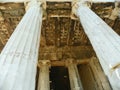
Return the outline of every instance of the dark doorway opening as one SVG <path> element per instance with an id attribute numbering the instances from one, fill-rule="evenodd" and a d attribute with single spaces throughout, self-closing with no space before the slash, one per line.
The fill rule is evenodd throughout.
<path id="1" fill-rule="evenodd" d="M 66 67 L 58 66 L 60 67 L 51 67 L 50 72 L 50 82 L 51 80 L 50 85 L 50 90 L 70 90 L 70 85 L 68 71 Z"/>

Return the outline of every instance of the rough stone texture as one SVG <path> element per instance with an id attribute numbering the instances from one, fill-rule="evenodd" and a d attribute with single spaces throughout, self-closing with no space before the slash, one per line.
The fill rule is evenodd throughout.
<path id="1" fill-rule="evenodd" d="M 4 18 L 2 19 L 0 19 L 0 38 L 1 42 L 5 45 L 9 38 L 13 32 L 16 26 L 17 26 L 25 12 L 24 9 L 24 4 L 18 4 L 10 3 L 8 4 L 0 4 L 0 14 L 1 12 L 0 18 Z"/>

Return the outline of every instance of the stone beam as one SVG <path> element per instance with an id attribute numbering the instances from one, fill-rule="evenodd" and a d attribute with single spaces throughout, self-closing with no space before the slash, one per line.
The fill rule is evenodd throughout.
<path id="1" fill-rule="evenodd" d="M 51 60 L 50 64 L 51 62 L 51 66 L 66 66 L 66 60 L 59 60 L 61 61 L 57 60 L 52 60 L 54 61 Z M 77 65 L 82 64 L 88 64 L 89 63 L 91 59 L 84 59 L 80 60 L 76 60 L 73 62 Z M 38 67 L 41 67 L 41 61 L 45 61 L 44 60 L 40 60 L 38 63 Z"/>

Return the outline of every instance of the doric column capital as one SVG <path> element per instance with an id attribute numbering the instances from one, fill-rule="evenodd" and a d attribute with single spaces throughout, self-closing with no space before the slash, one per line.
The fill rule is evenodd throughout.
<path id="1" fill-rule="evenodd" d="M 42 68 L 40 67 L 45 66 L 47 65 L 48 67 L 52 67 L 51 66 L 50 60 L 40 60 L 38 64 L 38 67 Z"/>
<path id="2" fill-rule="evenodd" d="M 69 59 L 65 61 L 65 66 L 68 67 L 70 65 L 76 64 L 76 61 L 73 59 Z"/>
<path id="3" fill-rule="evenodd" d="M 77 14 L 78 7 L 79 9 L 82 5 L 83 6 L 91 7 L 92 0 L 91 2 L 87 0 L 73 0 L 72 5 L 72 14 L 78 15 Z"/>
<path id="4" fill-rule="evenodd" d="M 30 1 L 24 2 L 26 8 L 26 12 L 30 7 L 42 7 L 42 9 L 46 9 L 46 0 L 32 0 Z"/>

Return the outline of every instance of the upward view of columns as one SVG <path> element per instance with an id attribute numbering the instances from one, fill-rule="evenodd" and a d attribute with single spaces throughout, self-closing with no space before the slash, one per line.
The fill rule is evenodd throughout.
<path id="1" fill-rule="evenodd" d="M 0 90 L 35 90 L 35 84 L 36 70 L 38 57 L 38 53 L 40 37 L 42 20 L 42 9 L 36 0 L 32 0 L 34 1 L 31 1 L 29 5 L 30 5 L 28 10 L 19 24 L 16 28 L 14 32 L 7 43 L 0 55 Z"/>
<path id="2" fill-rule="evenodd" d="M 76 9 L 75 14 L 78 16 L 83 27 L 85 32 L 87 35 L 96 53 L 98 57 L 102 67 L 109 80 L 111 85 L 113 89 L 114 90 L 120 90 L 120 36 L 115 33 L 110 26 L 109 26 L 98 16 L 88 7 L 87 6 L 84 2 L 78 2 L 75 7 Z"/>
<path id="3" fill-rule="evenodd" d="M 38 53 L 40 42 L 41 27 L 42 21 L 43 12 L 42 11 L 41 2 L 37 2 L 37 0 L 27 0 L 25 1 L 30 1 L 29 6 L 29 8 L 21 21 L 10 38 L 0 55 L 0 90 L 35 90 L 35 84 L 36 70 L 38 57 Z M 115 33 L 110 27 L 86 5 L 84 1 L 101 2 L 120 2 L 120 0 L 77 0 L 80 2 L 75 3 L 74 9 L 75 11 L 74 12 L 79 19 L 84 29 L 84 30 L 88 37 L 99 59 L 101 65 L 105 73 L 108 78 L 113 89 L 114 90 L 120 90 L 120 36 Z M 40 68 L 39 80 L 38 85 L 38 90 L 50 90 L 49 83 L 49 61 L 41 61 Z M 67 64 L 70 79 L 71 89 L 72 90 L 83 90 L 81 82 L 78 73 L 77 69 L 77 65 L 72 61 L 68 61 Z M 23 2 L 26 0 L 1 0 L 0 2 L 4 3 L 5 2 Z M 117 15 L 113 12 L 113 14 L 110 19 L 116 19 L 116 17 L 112 17 Z M 55 0 L 46 0 L 49 1 L 57 1 Z M 65 1 L 69 1 L 72 2 L 72 0 L 65 0 Z M 64 1 L 64 0 L 56 0 L 59 1 Z M 117 8 L 116 12 L 119 9 Z"/>

